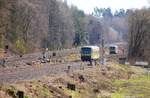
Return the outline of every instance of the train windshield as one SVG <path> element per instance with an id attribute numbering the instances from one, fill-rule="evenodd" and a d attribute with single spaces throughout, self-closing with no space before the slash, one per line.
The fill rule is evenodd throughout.
<path id="1" fill-rule="evenodd" d="M 82 48 L 81 50 L 81 54 L 91 54 L 91 48 Z"/>
<path id="2" fill-rule="evenodd" d="M 115 47 L 110 47 L 110 50 L 113 50 L 111 51 L 115 50 Z"/>

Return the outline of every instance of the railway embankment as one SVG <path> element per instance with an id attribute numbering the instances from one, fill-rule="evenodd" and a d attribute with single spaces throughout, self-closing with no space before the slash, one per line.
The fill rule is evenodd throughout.
<path id="1" fill-rule="evenodd" d="M 73 72 L 60 74 L 59 75 L 47 76 L 38 79 L 27 81 L 20 81 L 15 83 L 7 84 L 3 83 L 0 87 L 0 98 L 133 98 L 131 97 L 138 98 L 149 98 L 150 96 L 149 92 L 150 90 L 150 75 L 147 73 L 145 73 L 145 70 L 141 68 L 127 65 L 109 64 L 108 66 L 104 67 L 99 66 L 88 68 L 81 70 L 77 70 Z"/>

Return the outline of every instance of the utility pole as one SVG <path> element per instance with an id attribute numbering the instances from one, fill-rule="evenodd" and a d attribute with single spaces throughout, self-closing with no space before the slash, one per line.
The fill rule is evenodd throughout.
<path id="1" fill-rule="evenodd" d="M 102 47 L 101 56 L 101 63 L 103 66 L 105 62 L 104 61 L 104 35 L 102 31 L 101 36 L 101 49 Z"/>
<path id="2" fill-rule="evenodd" d="M 100 53 L 101 51 L 100 56 L 100 64 L 104 65 L 105 64 L 104 55 L 104 46 L 105 42 L 104 41 L 104 31 L 105 31 L 103 27 L 102 30 L 103 28 L 102 32 L 99 32 L 99 37 L 100 49 Z M 100 20 L 99 23 L 102 24 L 100 23 L 104 21 L 102 20 Z"/>

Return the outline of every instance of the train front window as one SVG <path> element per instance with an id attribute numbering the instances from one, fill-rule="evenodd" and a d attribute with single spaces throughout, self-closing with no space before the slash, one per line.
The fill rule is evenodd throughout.
<path id="1" fill-rule="evenodd" d="M 110 47 L 111 52 L 112 51 L 115 51 L 115 47 Z"/>
<path id="2" fill-rule="evenodd" d="M 91 54 L 91 48 L 82 48 L 81 50 L 81 54 Z"/>

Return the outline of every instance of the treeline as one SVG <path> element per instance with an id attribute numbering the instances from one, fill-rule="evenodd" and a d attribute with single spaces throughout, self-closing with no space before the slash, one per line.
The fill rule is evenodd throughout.
<path id="1" fill-rule="evenodd" d="M 130 10 L 126 10 L 122 9 L 117 10 L 113 13 L 111 9 L 112 8 L 100 8 L 96 7 L 95 9 L 94 7 L 94 12 L 91 14 L 94 16 L 98 17 L 98 18 L 101 23 L 103 30 L 102 32 L 105 34 L 103 36 L 105 40 L 105 43 L 111 43 L 123 41 L 127 41 L 128 34 L 127 36 L 128 28 L 128 24 L 127 17 Z"/>
<path id="2" fill-rule="evenodd" d="M 111 9 L 112 8 L 107 7 L 109 8 L 100 8 L 96 7 L 95 6 L 94 11 L 92 14 L 96 16 L 102 16 L 106 18 L 107 17 L 114 17 L 112 16 L 117 17 L 124 17 L 128 14 L 129 10 L 130 9 L 126 10 L 122 8 L 118 10 L 117 10 L 113 13 Z"/>
<path id="3" fill-rule="evenodd" d="M 49 50 L 56 50 L 66 48 L 76 47 L 77 46 L 91 44 L 99 44 L 101 41 L 102 37 L 102 33 L 104 33 L 105 37 L 105 42 L 113 42 L 117 41 L 126 40 L 126 35 L 127 29 L 125 24 L 124 26 L 125 21 L 124 14 L 125 14 L 123 10 L 121 10 L 114 15 L 110 15 L 112 14 L 111 9 L 107 8 L 99 9 L 95 9 L 93 13 L 93 15 L 88 15 L 84 13 L 84 11 L 78 9 L 77 7 L 73 6 L 68 6 L 66 2 L 62 2 L 61 0 L 37 0 L 39 1 L 31 0 L 0 0 L 0 47 L 3 48 L 7 45 L 9 46 L 9 50 L 16 53 L 24 53 L 36 51 L 40 51 L 42 49 L 49 48 Z M 117 37 L 111 37 L 113 31 L 114 33 Z M 102 15 L 103 17 L 98 16 L 98 15 Z"/>
<path id="4" fill-rule="evenodd" d="M 97 17 L 102 17 L 101 20 L 101 24 L 104 29 L 104 38 L 107 40 L 105 41 L 114 42 L 113 37 L 116 39 L 118 37 L 114 37 L 115 35 L 116 34 L 112 32 L 118 32 L 119 39 L 122 36 L 123 41 L 127 41 L 128 43 L 128 59 L 131 63 L 135 63 L 135 61 L 148 61 L 150 65 L 150 62 L 150 24 L 150 8 L 136 9 L 129 9 L 125 11 L 126 10 L 122 9 L 115 11 L 115 13 L 112 13 L 112 10 L 109 8 L 100 8 L 96 7 L 94 10 L 93 15 Z M 109 31 L 111 35 L 109 37 Z M 112 30 L 108 29 L 111 27 Z M 120 39 L 116 40 L 119 41 Z"/>
<path id="5" fill-rule="evenodd" d="M 96 21 L 94 17 L 89 15 L 87 15 L 76 7 L 75 6 L 67 7 L 69 6 L 65 3 L 61 1 L 53 0 L 37 0 L 39 1 L 31 0 L 0 0 L 0 47 L 3 48 L 7 45 L 8 45 L 10 50 L 16 53 L 25 53 L 33 51 L 39 51 L 39 50 L 44 48 L 48 48 L 51 50 L 66 48 L 70 48 L 76 46 L 89 43 L 89 34 L 95 26 L 91 25 L 94 24 L 96 25 Z"/>
<path id="6" fill-rule="evenodd" d="M 150 65 L 150 9 L 142 9 L 140 10 L 131 10 L 128 18 L 129 28 L 129 51 L 128 55 L 130 62 L 134 63 L 136 61 L 148 61 Z"/>

